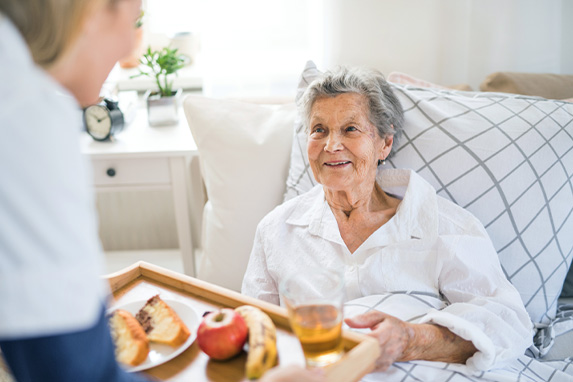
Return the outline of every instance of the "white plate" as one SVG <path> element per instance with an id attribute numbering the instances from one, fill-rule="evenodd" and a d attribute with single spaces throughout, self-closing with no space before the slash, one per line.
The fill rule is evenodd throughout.
<path id="1" fill-rule="evenodd" d="M 166 345 L 150 342 L 150 350 L 147 359 L 142 363 L 136 366 L 132 366 L 120 364 L 127 372 L 134 372 L 148 369 L 157 366 L 174 358 L 180 354 L 190 346 L 195 340 L 197 335 L 197 331 L 200 321 L 199 316 L 192 307 L 182 302 L 176 300 L 162 299 L 165 302 L 175 311 L 190 331 L 190 335 L 186 342 L 178 347 L 174 347 Z M 126 310 L 135 316 L 140 309 L 144 306 L 148 299 L 144 300 L 131 302 L 120 306 L 114 306 L 108 310 L 108 314 L 118 309 Z"/>

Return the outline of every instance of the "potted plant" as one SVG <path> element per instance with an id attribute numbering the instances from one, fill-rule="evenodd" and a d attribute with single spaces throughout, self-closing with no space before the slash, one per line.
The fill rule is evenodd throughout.
<path id="1" fill-rule="evenodd" d="M 173 90 L 173 78 L 180 69 L 184 67 L 188 58 L 183 55 L 178 53 L 178 49 L 175 49 L 168 46 L 158 50 L 152 50 L 150 46 L 140 59 L 139 73 L 131 78 L 142 76 L 147 76 L 154 79 L 158 89 L 153 91 L 148 90 L 145 96 L 147 103 L 149 124 L 153 126 L 173 124 L 178 122 L 178 107 L 181 89 Z"/>

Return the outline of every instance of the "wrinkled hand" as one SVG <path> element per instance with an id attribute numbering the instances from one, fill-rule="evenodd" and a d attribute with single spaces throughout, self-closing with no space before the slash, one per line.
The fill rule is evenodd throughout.
<path id="1" fill-rule="evenodd" d="M 325 374 L 323 369 L 314 369 L 308 370 L 299 366 L 289 365 L 274 368 L 265 373 L 259 382 L 290 382 L 294 381 L 301 382 L 321 382 L 325 381 Z"/>
<path id="2" fill-rule="evenodd" d="M 409 324 L 393 316 L 377 311 L 370 311 L 370 312 L 345 319 L 345 323 L 352 328 L 370 328 L 372 331 L 368 335 L 376 339 L 379 343 L 381 355 L 376 361 L 376 366 L 384 370 L 388 369 L 393 362 L 404 360 L 404 355 L 414 334 L 412 329 Z"/>

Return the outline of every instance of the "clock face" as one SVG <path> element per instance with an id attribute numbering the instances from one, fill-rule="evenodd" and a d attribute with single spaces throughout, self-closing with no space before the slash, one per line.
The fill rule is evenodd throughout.
<path id="1" fill-rule="evenodd" d="M 104 140 L 109 137 L 111 131 L 112 123 L 111 117 L 108 109 L 101 105 L 92 105 L 85 109 L 85 114 L 84 114 L 86 126 L 88 133 L 95 139 L 100 140 Z"/>

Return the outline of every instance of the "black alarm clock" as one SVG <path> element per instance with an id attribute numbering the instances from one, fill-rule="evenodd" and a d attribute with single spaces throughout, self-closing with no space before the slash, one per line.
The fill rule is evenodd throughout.
<path id="1" fill-rule="evenodd" d="M 116 134 L 122 131 L 125 125 L 125 119 L 123 113 L 118 106 L 118 102 L 108 98 L 104 98 L 100 103 L 86 107 L 83 111 L 83 118 L 86 131 L 95 141 L 108 141 Z"/>

